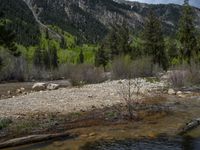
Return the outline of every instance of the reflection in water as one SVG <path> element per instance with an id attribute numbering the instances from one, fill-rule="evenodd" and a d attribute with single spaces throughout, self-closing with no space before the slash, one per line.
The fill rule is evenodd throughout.
<path id="1" fill-rule="evenodd" d="M 196 138 L 194 139 L 189 137 L 185 137 L 182 143 L 183 147 L 183 150 L 200 150 L 200 138 Z"/>
<path id="2" fill-rule="evenodd" d="M 200 150 L 200 138 L 197 139 L 194 139 L 193 141 L 190 142 L 191 147 L 188 148 L 191 148 L 191 150 Z M 187 150 L 189 150 L 189 149 L 187 149 Z M 186 150 L 186 149 L 185 149 Z"/>
<path id="3" fill-rule="evenodd" d="M 189 137 L 184 137 L 182 144 L 183 148 L 183 150 L 194 150 L 193 142 L 195 140 Z"/>
<path id="4" fill-rule="evenodd" d="M 79 150 L 200 150 L 200 138 L 198 138 L 194 139 L 189 137 L 179 138 L 168 138 L 164 137 L 166 138 L 160 138 L 152 140 L 146 139 L 135 140 L 127 139 L 129 140 L 109 141 L 99 141 L 92 143 L 88 143 Z M 53 144 L 53 141 L 49 141 L 49 142 L 40 143 L 18 148 L 12 148 L 12 150 L 50 150 L 48 149 L 54 150 L 54 149 L 58 150 L 62 149 L 62 150 L 67 148 L 63 145 L 63 147 L 50 147 L 52 148 L 48 147 Z"/>
<path id="5" fill-rule="evenodd" d="M 153 140 L 137 140 L 139 141 L 131 140 L 118 141 L 112 142 L 100 141 L 93 143 L 88 143 L 83 147 L 80 149 L 85 150 L 126 150 L 200 150 L 200 139 L 193 139 L 186 137 L 188 138 L 180 139 L 180 138 L 175 140 L 175 139 L 171 140 L 166 138 L 164 140 L 164 138 Z"/>

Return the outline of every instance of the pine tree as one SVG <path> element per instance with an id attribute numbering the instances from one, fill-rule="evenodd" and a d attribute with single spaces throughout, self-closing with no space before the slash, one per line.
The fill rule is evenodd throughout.
<path id="1" fill-rule="evenodd" d="M 126 23 L 121 24 L 123 25 L 114 25 L 111 30 L 101 44 L 105 46 L 103 47 L 109 51 L 109 55 L 111 60 L 115 58 L 114 57 L 122 55 L 130 54 L 131 53 L 130 40 L 130 36 L 129 29 Z"/>
<path id="2" fill-rule="evenodd" d="M 3 60 L 1 56 L 0 59 L 0 72 L 3 66 Z"/>
<path id="3" fill-rule="evenodd" d="M 168 65 L 167 60 L 167 56 L 166 56 L 164 38 L 162 32 L 161 24 L 159 19 L 157 17 L 152 10 L 151 10 L 148 17 L 146 22 L 145 24 L 145 28 L 143 33 L 144 47 L 144 54 L 152 57 L 153 64 L 157 64 L 165 70 L 166 70 Z"/>
<path id="4" fill-rule="evenodd" d="M 180 50 L 180 56 L 182 61 L 186 61 L 186 62 L 190 63 L 191 59 L 197 56 L 198 56 L 197 41 L 195 34 L 194 16 L 193 14 L 192 8 L 189 4 L 189 1 L 187 0 L 184 1 L 182 16 L 180 20 L 179 26 L 178 37 L 179 40 L 181 45 Z"/>
<path id="5" fill-rule="evenodd" d="M 78 62 L 79 64 L 83 64 L 84 62 L 84 56 L 82 48 L 79 55 Z"/>
<path id="6" fill-rule="evenodd" d="M 1 19 L 0 22 L 0 46 L 2 46 L 6 48 L 8 48 L 9 52 L 14 56 L 16 57 L 20 56 L 21 53 L 17 50 L 17 48 L 15 44 L 15 38 L 16 36 L 14 32 L 10 30 L 6 29 L 6 21 Z M 0 15 L 0 18 L 2 18 L 3 14 L 2 12 Z"/>
<path id="7" fill-rule="evenodd" d="M 44 63 L 43 60 L 44 62 L 43 58 L 44 59 L 42 51 L 40 47 L 37 47 L 35 50 L 34 55 L 33 62 L 36 67 L 42 68 Z"/>
<path id="8" fill-rule="evenodd" d="M 178 50 L 176 42 L 173 38 L 168 38 L 166 41 L 166 47 L 167 55 L 169 60 L 169 64 L 170 62 L 172 65 L 173 60 L 178 58 Z"/>
<path id="9" fill-rule="evenodd" d="M 49 29 L 46 29 L 45 34 L 45 38 L 48 40 L 50 40 Z"/>
<path id="10" fill-rule="evenodd" d="M 60 46 L 62 49 L 66 49 L 67 48 L 67 44 L 65 39 L 63 35 L 61 38 Z"/>
<path id="11" fill-rule="evenodd" d="M 50 53 L 49 49 L 46 49 L 43 53 L 43 60 L 45 68 L 46 69 L 48 70 L 51 69 L 50 57 Z"/>
<path id="12" fill-rule="evenodd" d="M 119 53 L 121 54 L 119 55 L 123 55 L 130 54 L 131 52 L 131 48 L 130 46 L 131 42 L 130 44 L 131 39 L 130 41 L 130 35 L 129 37 L 130 33 L 129 28 L 126 22 L 123 22 L 122 26 L 119 26 L 118 29 L 118 37 L 117 35 L 118 39 L 118 45 L 117 43 Z"/>
<path id="13" fill-rule="evenodd" d="M 57 48 L 54 46 L 50 48 L 50 59 L 51 69 L 55 69 L 58 68 L 58 61 Z"/>
<path id="14" fill-rule="evenodd" d="M 107 54 L 103 45 L 101 45 L 97 52 L 95 56 L 95 64 L 97 67 L 102 66 L 103 66 L 104 69 L 104 71 L 107 64 L 109 61 L 108 55 Z"/>
<path id="15" fill-rule="evenodd" d="M 108 34 L 106 38 L 103 42 L 106 42 L 102 44 L 105 45 L 106 48 L 109 49 L 110 53 L 110 58 L 112 59 L 116 56 L 118 56 L 120 52 L 119 51 L 117 47 L 118 42 L 117 27 L 115 26 L 113 26 L 111 30 Z"/>

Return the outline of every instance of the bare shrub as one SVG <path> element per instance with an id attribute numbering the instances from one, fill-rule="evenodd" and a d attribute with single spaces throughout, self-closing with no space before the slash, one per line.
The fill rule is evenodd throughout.
<path id="1" fill-rule="evenodd" d="M 1 58 L 3 58 L 2 61 L 2 67 L 0 71 L 0 81 L 12 80 L 19 81 L 23 81 L 27 80 L 28 76 L 28 67 L 27 62 L 22 56 L 20 57 L 15 57 L 4 51 L 0 53 Z"/>
<path id="2" fill-rule="evenodd" d="M 77 66 L 76 65 L 68 63 L 64 64 L 62 64 L 56 69 L 51 72 L 52 78 L 52 80 L 67 79 L 69 79 L 73 69 L 75 69 L 73 68 Z"/>
<path id="3" fill-rule="evenodd" d="M 51 76 L 50 71 L 46 70 L 43 68 L 39 68 L 35 66 L 32 64 L 30 64 L 29 67 L 28 75 L 28 79 L 26 79 L 30 81 L 37 80 L 51 80 Z"/>
<path id="4" fill-rule="evenodd" d="M 93 67 L 95 66 L 84 64 L 80 65 L 77 65 L 73 68 L 72 69 L 70 72 L 70 78 L 72 81 L 72 83 L 76 85 L 82 83 L 96 83 L 103 82 L 105 79 L 103 75 L 104 71 L 102 70 L 104 69 L 98 68 Z"/>
<path id="5" fill-rule="evenodd" d="M 128 79 L 126 78 L 130 77 L 131 71 L 131 61 L 130 57 L 126 56 L 120 56 L 122 57 L 118 57 L 113 60 L 112 65 L 112 77 L 115 79 Z"/>
<path id="6" fill-rule="evenodd" d="M 142 58 L 134 60 L 131 65 L 132 65 L 131 67 L 132 71 L 131 69 L 133 75 L 135 76 L 133 77 L 148 77 L 153 76 L 153 74 L 155 70 L 153 70 L 154 68 L 154 66 L 157 67 L 156 65 L 153 65 L 152 60 L 150 57 L 142 57 Z"/>
<path id="7" fill-rule="evenodd" d="M 130 80 L 126 80 L 123 84 L 122 82 L 122 85 L 119 90 L 119 94 L 123 101 L 125 102 L 128 114 L 129 114 L 129 119 L 134 120 L 132 119 L 136 120 L 138 119 L 138 115 L 137 110 L 138 105 L 142 103 L 142 100 L 140 96 L 140 91 L 141 87 L 140 80 L 138 79 L 132 80 L 128 79 Z"/>
<path id="8" fill-rule="evenodd" d="M 12 77 L 14 80 L 21 81 L 26 81 L 28 77 L 28 64 L 26 60 L 22 57 L 19 57 L 17 58 L 14 59 L 15 66 L 14 64 L 15 68 L 13 71 Z"/>
<path id="9" fill-rule="evenodd" d="M 115 59 L 114 60 L 112 63 L 112 75 L 114 79 L 125 79 L 139 77 L 149 77 L 154 75 L 161 70 L 157 65 L 153 65 L 152 60 L 150 57 L 145 57 L 139 58 L 135 60 L 131 60 L 130 57 L 125 56 L 124 58 L 123 56 Z"/>
<path id="10" fill-rule="evenodd" d="M 41 76 L 44 80 L 44 78 L 52 80 L 65 79 L 69 79 L 71 80 L 73 85 L 78 85 L 86 83 L 98 83 L 104 81 L 106 78 L 103 76 L 104 72 L 102 68 L 97 68 L 92 65 L 84 64 L 74 65 L 76 64 L 71 64 L 67 63 L 69 64 L 63 64 L 58 67 L 60 68 L 50 71 L 41 71 L 37 74 L 40 74 L 41 73 L 46 75 Z"/>
<path id="11" fill-rule="evenodd" d="M 200 83 L 200 64 L 198 63 L 196 63 L 192 62 L 189 67 L 189 74 L 188 81 L 189 79 L 189 84 L 195 85 L 199 85 Z"/>
<path id="12" fill-rule="evenodd" d="M 0 55 L 2 59 L 2 66 L 0 72 L 0 81 L 2 81 L 10 79 L 10 75 L 12 71 L 14 68 L 14 63 L 12 59 L 9 54 L 4 51 L 0 51 Z"/>
<path id="13" fill-rule="evenodd" d="M 169 76 L 169 80 L 171 83 L 173 87 L 181 87 L 195 85 L 199 85 L 200 83 L 200 65 L 197 63 L 192 62 L 190 65 L 186 64 L 184 64 L 177 66 L 173 67 L 170 72 Z"/>
<path id="14" fill-rule="evenodd" d="M 185 70 L 186 71 L 182 70 L 175 70 L 171 71 L 169 79 L 172 84 L 173 87 L 182 87 L 186 85 L 187 84 L 188 72 Z"/>

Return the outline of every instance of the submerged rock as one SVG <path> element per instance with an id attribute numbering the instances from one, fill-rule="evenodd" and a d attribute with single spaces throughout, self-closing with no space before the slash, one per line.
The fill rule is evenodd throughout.
<path id="1" fill-rule="evenodd" d="M 168 92 L 169 95 L 175 95 L 176 93 L 174 89 L 169 89 Z"/>
<path id="2" fill-rule="evenodd" d="M 195 119 L 186 124 L 187 125 L 180 130 L 179 135 L 182 135 L 195 128 L 199 126 L 200 124 L 200 118 L 196 118 L 198 119 Z"/>
<path id="3" fill-rule="evenodd" d="M 51 83 L 47 85 L 47 90 L 55 90 L 59 88 L 61 86 L 59 84 L 55 84 Z"/>

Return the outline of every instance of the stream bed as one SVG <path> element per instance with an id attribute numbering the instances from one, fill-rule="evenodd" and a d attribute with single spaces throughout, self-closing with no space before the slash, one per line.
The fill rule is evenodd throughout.
<path id="1" fill-rule="evenodd" d="M 200 110 L 200 95 L 194 95 L 193 97 L 179 98 L 175 96 L 168 96 L 166 100 L 161 102 L 174 105 L 168 113 L 164 113 L 148 114 L 148 116 L 144 118 L 140 121 L 111 124 L 103 125 L 105 124 L 97 124 L 98 120 L 95 120 L 95 112 L 92 116 L 94 119 L 94 125 L 88 126 L 86 121 L 82 126 L 73 127 L 73 124 L 65 124 L 71 127 L 72 125 L 72 129 L 67 130 L 68 133 L 69 131 L 69 135 L 78 135 L 73 138 L 65 139 L 56 139 L 49 141 L 44 141 L 39 143 L 35 143 L 27 145 L 20 146 L 4 149 L 7 150 L 200 150 L 200 127 L 193 130 L 188 133 L 183 137 L 177 136 L 179 132 L 178 131 L 183 128 L 186 124 L 195 118 L 199 118 Z M 106 117 L 115 116 L 113 113 L 108 113 Z"/>
<path id="2" fill-rule="evenodd" d="M 158 138 L 160 139 L 148 140 L 150 139 L 136 140 L 125 140 L 109 142 L 104 141 L 100 141 L 93 143 L 87 144 L 81 149 L 86 150 L 127 150 L 168 150 L 199 150 L 200 148 L 200 138 L 195 139 L 185 138 L 181 139 L 181 138 L 174 139 L 162 138 Z"/>
<path id="3" fill-rule="evenodd" d="M 136 140 L 130 139 L 118 140 L 114 141 L 110 140 L 106 141 L 107 140 L 103 140 L 92 142 L 87 143 L 83 146 L 78 148 L 80 150 L 162 150 L 199 150 L 200 148 L 200 138 L 195 138 L 185 137 L 183 138 L 179 137 L 175 138 L 171 138 L 161 137 L 163 138 L 149 139 L 144 139 Z M 60 150 L 76 150 L 74 149 L 69 149 L 67 145 L 63 144 L 66 142 L 62 141 L 64 143 L 62 144 L 53 144 L 53 141 L 48 141 L 50 142 L 40 143 L 36 144 L 22 147 L 9 149 L 10 150 Z"/>

